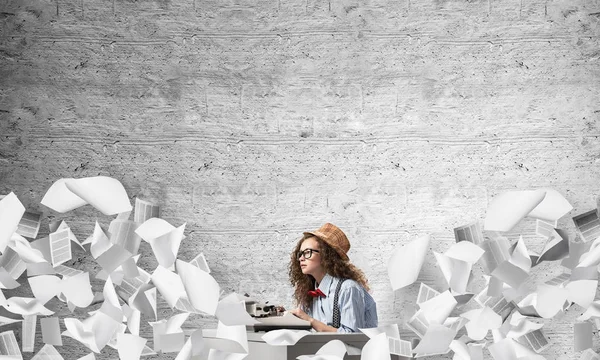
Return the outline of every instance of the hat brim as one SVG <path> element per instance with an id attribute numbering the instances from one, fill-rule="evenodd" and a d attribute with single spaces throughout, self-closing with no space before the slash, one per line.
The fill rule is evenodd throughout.
<path id="1" fill-rule="evenodd" d="M 315 232 L 303 232 L 303 239 L 305 239 L 313 236 L 318 238 L 325 242 L 339 254 L 341 258 L 345 260 L 349 260 L 349 258 L 347 254 L 340 247 L 333 245 L 327 241 L 325 236 L 319 232 L 317 231 L 313 231 Z"/>

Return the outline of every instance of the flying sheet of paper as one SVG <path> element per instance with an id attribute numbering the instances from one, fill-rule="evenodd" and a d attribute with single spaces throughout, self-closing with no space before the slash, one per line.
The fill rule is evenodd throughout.
<path id="1" fill-rule="evenodd" d="M 331 340 L 324 345 L 317 351 L 315 355 L 302 355 L 297 357 L 297 360 L 343 360 L 344 357 L 347 351 L 346 345 L 342 341 L 338 340 Z"/>
<path id="2" fill-rule="evenodd" d="M 551 189 L 543 189 L 546 193 L 544 199 L 527 215 L 530 217 L 552 222 L 556 221 L 573 209 L 571 205 L 558 191 Z"/>
<path id="3" fill-rule="evenodd" d="M 394 291 L 414 283 L 417 279 L 424 261 L 427 250 L 429 246 L 430 238 L 428 234 L 398 248 L 394 251 L 388 262 L 388 274 Z"/>
<path id="4" fill-rule="evenodd" d="M 41 213 L 35 213 L 26 211 L 23 215 L 19 223 L 17 228 L 16 233 L 22 236 L 32 239 L 36 239 L 41 223 Z"/>
<path id="5" fill-rule="evenodd" d="M 70 231 L 69 229 L 64 229 L 50 234 L 49 237 L 50 242 L 49 243 L 52 263 L 53 267 L 55 267 L 68 261 L 72 258 L 71 246 Z"/>
<path id="6" fill-rule="evenodd" d="M 176 265 L 177 271 L 181 278 L 189 300 L 192 305 L 197 309 L 206 312 L 207 314 L 214 315 L 217 309 L 220 291 L 219 285 L 211 275 L 196 267 L 180 260 L 177 260 Z"/>
<path id="7" fill-rule="evenodd" d="M 135 256 L 138 252 L 141 240 L 140 236 L 135 231 L 139 225 L 137 222 L 124 219 L 113 219 L 110 224 L 108 231 L 110 235 L 110 242 L 113 244 L 119 245 Z"/>
<path id="8" fill-rule="evenodd" d="M 25 212 L 25 208 L 14 193 L 12 192 L 0 200 L 0 252 L 4 252 L 13 234 L 17 229 L 22 216 Z"/>
<path id="9" fill-rule="evenodd" d="M 249 315 L 246 310 L 244 301 L 239 299 L 238 295 L 233 293 L 219 301 L 215 315 L 219 321 L 228 326 L 235 325 L 253 325 L 259 323 L 259 322 Z"/>
<path id="10" fill-rule="evenodd" d="M 549 222 L 543 220 L 537 219 L 536 222 L 536 234 L 537 234 L 545 238 L 547 238 L 551 235 L 553 230 L 557 227 L 557 221 Z"/>
<path id="11" fill-rule="evenodd" d="M 177 256 L 181 242 L 184 237 L 184 230 L 186 225 L 185 223 L 169 233 L 155 239 L 150 240 L 152 250 L 159 263 L 166 268 L 172 268 Z"/>
<path id="12" fill-rule="evenodd" d="M 578 237 L 573 240 L 574 241 L 569 241 L 569 255 L 561 261 L 561 265 L 569 269 L 575 268 L 578 264 L 582 255 L 588 251 L 592 243 L 590 242 L 586 243 L 580 241 Z"/>
<path id="13" fill-rule="evenodd" d="M 589 250 L 581 255 L 577 267 L 584 267 L 595 266 L 600 263 L 600 239 L 593 241 L 589 249 Z"/>
<path id="14" fill-rule="evenodd" d="M 294 345 L 303 337 L 311 333 L 305 330 L 297 330 L 279 329 L 270 331 L 263 335 L 262 338 L 267 344 L 274 346 L 285 346 Z M 387 338 L 386 341 L 387 344 Z"/>
<path id="15" fill-rule="evenodd" d="M 461 314 L 460 316 L 469 320 L 469 322 L 465 324 L 467 330 L 468 336 L 475 341 L 479 341 L 484 339 L 490 329 L 498 329 L 502 324 L 502 318 L 498 314 L 488 307 L 483 307 L 485 308 L 471 310 Z"/>
<path id="16" fill-rule="evenodd" d="M 210 269 L 203 253 L 200 253 L 189 263 L 199 268 L 208 273 L 210 273 Z"/>
<path id="17" fill-rule="evenodd" d="M 488 289 L 484 288 L 475 298 L 475 301 L 483 307 L 488 307 L 498 314 L 503 318 L 507 317 L 512 311 L 515 307 L 515 304 L 506 300 L 503 296 L 493 297 L 486 295 Z"/>
<path id="18" fill-rule="evenodd" d="M 21 338 L 22 342 L 22 348 L 23 352 L 34 352 L 34 347 L 35 337 L 37 317 L 36 315 L 31 315 L 25 316 L 23 318 Z"/>
<path id="19" fill-rule="evenodd" d="M 61 281 L 60 277 L 56 276 L 56 271 L 51 267 L 50 267 L 52 275 L 45 274 L 39 275 L 29 275 L 27 280 L 34 295 L 37 300 L 44 304 L 52 298 L 60 293 L 60 285 Z"/>
<path id="20" fill-rule="evenodd" d="M 4 252 L 0 257 L 0 267 L 6 270 L 12 279 L 17 280 L 23 273 L 26 269 L 26 263 L 22 260 L 17 252 L 10 247 L 7 247 Z"/>
<path id="21" fill-rule="evenodd" d="M 370 338 L 372 338 L 382 333 L 384 333 L 388 336 L 396 339 L 400 339 L 400 335 L 398 327 L 398 324 L 389 324 L 385 325 L 381 325 L 376 328 L 370 328 L 358 329 Z"/>
<path id="22" fill-rule="evenodd" d="M 427 320 L 430 325 L 435 324 L 442 324 L 450 314 L 457 304 L 455 299 L 449 291 L 445 291 L 439 295 L 427 301 L 420 304 L 420 308 L 423 312 Z"/>
<path id="23" fill-rule="evenodd" d="M 442 325 L 436 324 L 430 324 L 430 325 L 425 335 L 413 350 L 413 352 L 417 354 L 417 357 L 426 356 L 438 355 L 447 353 L 449 351 L 449 347 L 456 334 L 454 331 Z"/>
<path id="24" fill-rule="evenodd" d="M 529 275 L 526 271 L 510 262 L 511 261 L 504 261 L 497 266 L 491 274 L 494 277 L 510 286 L 514 289 L 518 289 L 527 279 Z"/>
<path id="25" fill-rule="evenodd" d="M 546 195 L 546 191 L 542 190 L 527 190 L 523 191 L 510 191 L 499 194 L 492 200 L 488 207 L 485 220 L 484 230 L 505 232 L 511 230 L 525 217 L 541 203 Z"/>
<path id="26" fill-rule="evenodd" d="M 11 330 L 0 333 L 0 357 L 3 359 L 18 360 L 22 360 L 23 358 L 13 331 Z"/>
<path id="27" fill-rule="evenodd" d="M 113 178 L 101 176 L 76 179 L 61 179 L 54 183 L 46 193 L 41 203 L 46 206 L 56 211 L 63 213 L 72 210 L 88 203 L 100 211 L 105 215 L 114 215 L 133 210 L 127 194 L 122 184 L 117 180 Z"/>
<path id="28" fill-rule="evenodd" d="M 456 242 L 467 241 L 472 243 L 478 245 L 484 241 L 483 234 L 479 222 L 472 223 L 462 226 L 455 228 L 454 231 Z"/>
<path id="29" fill-rule="evenodd" d="M 406 322 L 406 326 L 421 338 L 425 335 L 429 326 L 429 323 L 425 314 L 423 310 L 419 310 Z"/>
<path id="30" fill-rule="evenodd" d="M 578 215 L 572 218 L 575 224 L 578 232 L 584 242 L 594 241 L 600 238 L 600 220 L 597 209 L 594 209 L 587 212 Z"/>
<path id="31" fill-rule="evenodd" d="M 434 255 L 436 259 L 449 288 L 453 291 L 459 294 L 465 293 L 471 274 L 472 265 L 464 261 L 452 258 L 438 253 L 434 251 Z M 467 243 L 466 241 L 461 243 Z"/>
<path id="32" fill-rule="evenodd" d="M 564 288 L 545 285 L 538 285 L 537 290 L 537 301 L 535 305 L 535 309 L 540 316 L 544 318 L 552 318 L 559 312 L 563 310 L 564 305 L 569 295 L 567 290 Z"/>
<path id="33" fill-rule="evenodd" d="M 190 314 L 188 313 L 181 313 L 171 317 L 167 320 L 163 319 L 157 322 L 151 322 L 154 335 L 154 351 L 161 351 L 166 353 L 171 352 L 179 352 L 185 343 L 185 338 L 184 333 L 181 327 Z"/>
<path id="34" fill-rule="evenodd" d="M 440 293 L 427 285 L 421 282 L 420 286 L 416 304 L 419 305 L 424 302 L 431 299 L 436 296 L 440 294 Z"/>
<path id="35" fill-rule="evenodd" d="M 160 207 L 150 202 L 137 198 L 136 197 L 135 204 L 134 217 L 134 221 L 139 224 L 143 223 L 147 220 L 151 218 L 160 218 Z"/>
<path id="36" fill-rule="evenodd" d="M 56 349 L 55 347 L 49 344 L 45 344 L 40 350 L 31 360 L 64 360 L 64 359 Z"/>
<path id="37" fill-rule="evenodd" d="M 362 349 L 361 360 L 387 360 L 391 359 L 389 348 L 389 342 L 386 334 L 382 333 L 372 338 L 366 343 Z"/>
<path id="38" fill-rule="evenodd" d="M 20 286 L 18 282 L 13 279 L 6 269 L 2 268 L 0 268 L 0 289 L 13 289 Z"/>
<path id="39" fill-rule="evenodd" d="M 165 220 L 158 218 L 150 218 L 140 225 L 138 227 L 135 231 L 143 240 L 149 243 L 152 240 L 162 236 L 169 233 L 176 228 Z"/>
<path id="40" fill-rule="evenodd" d="M 580 322 L 574 324 L 574 351 L 577 352 L 582 351 L 589 348 L 592 348 L 593 344 L 593 327 L 592 323 L 588 322 Z"/>
<path id="41" fill-rule="evenodd" d="M 139 360 L 147 340 L 136 335 L 130 334 L 121 333 L 117 335 L 117 345 L 119 357 L 122 360 Z"/>
<path id="42" fill-rule="evenodd" d="M 107 250 L 99 256 L 96 260 L 99 265 L 108 273 L 111 273 L 120 266 L 128 259 L 132 257 L 132 254 L 121 246 L 114 244 Z"/>
<path id="43" fill-rule="evenodd" d="M 545 325 L 542 323 L 536 323 L 528 320 L 527 316 L 524 316 L 517 312 L 513 313 L 509 322 L 510 330 L 506 333 L 506 337 L 511 338 L 518 338 L 526 334 L 536 330 L 540 329 Z"/>
<path id="44" fill-rule="evenodd" d="M 465 326 L 469 321 L 468 319 L 461 317 L 449 317 L 444 321 L 443 325 L 452 330 L 456 332 L 457 332 Z"/>
<path id="45" fill-rule="evenodd" d="M 60 329 L 58 317 L 47 317 L 40 319 L 40 324 L 42 331 L 43 342 L 46 344 L 62 346 L 62 342 Z"/>
<path id="46" fill-rule="evenodd" d="M 388 337 L 388 347 L 390 355 L 395 355 L 403 357 L 408 358 L 412 357 L 412 345 L 410 341 L 402 340 L 398 338 Z"/>
<path id="47" fill-rule="evenodd" d="M 541 328 L 536 330 L 528 333 L 524 335 L 517 339 L 520 342 L 528 344 L 530 348 L 531 348 L 537 353 L 541 352 L 548 348 L 551 345 L 548 341 Z"/>
<path id="48" fill-rule="evenodd" d="M 8 299 L 7 298 L 5 308 L 12 313 L 22 315 L 52 315 L 54 312 L 44 307 L 42 303 L 34 298 L 16 297 L 12 297 Z"/>
<path id="49" fill-rule="evenodd" d="M 186 292 L 182 281 L 179 275 L 171 271 L 160 265 L 159 264 L 152 274 L 151 277 L 153 283 L 171 308 L 175 307 L 178 300 L 182 297 L 186 296 Z"/>
<path id="50" fill-rule="evenodd" d="M 489 274 L 501 263 L 509 259 L 510 259 L 511 255 L 509 251 L 510 247 L 510 244 L 507 238 L 503 237 L 498 237 L 487 240 L 480 244 L 481 248 L 486 251 L 483 256 L 484 262 Z"/>
<path id="51" fill-rule="evenodd" d="M 465 241 L 452 244 L 450 248 L 444 253 L 445 256 L 472 264 L 476 263 L 481 257 L 485 252 L 482 248 L 475 244 L 471 242 Z"/>
<path id="52" fill-rule="evenodd" d="M 590 349 L 585 349 L 587 350 L 583 351 L 579 360 L 600 360 L 600 355 L 597 354 L 594 350 Z"/>
<path id="53" fill-rule="evenodd" d="M 33 248 L 31 243 L 21 236 L 15 233 L 11 239 L 11 248 L 17 255 L 15 259 L 7 260 L 11 265 L 9 266 L 17 268 L 13 265 L 13 261 L 19 262 L 24 262 L 25 264 L 32 263 L 37 263 L 46 262 L 44 255 L 41 251 Z M 10 252 L 6 248 L 5 253 Z M 12 273 L 11 269 L 8 271 Z"/>
<path id="54" fill-rule="evenodd" d="M 63 279 L 60 285 L 60 289 L 69 302 L 80 308 L 84 308 L 90 305 L 94 299 L 89 278 L 89 273 L 83 272 L 72 276 L 63 278 Z"/>
<path id="55" fill-rule="evenodd" d="M 568 234 L 562 230 L 558 229 L 554 229 L 552 233 L 541 254 L 537 262 L 538 263 L 545 261 L 552 261 L 559 260 L 565 257 L 569 254 L 569 245 Z"/>

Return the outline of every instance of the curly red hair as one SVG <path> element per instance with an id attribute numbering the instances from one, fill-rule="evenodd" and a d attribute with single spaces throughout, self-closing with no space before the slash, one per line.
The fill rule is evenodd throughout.
<path id="1" fill-rule="evenodd" d="M 345 260 L 329 245 L 317 237 L 312 237 L 318 241 L 321 258 L 321 263 L 326 273 L 337 278 L 350 279 L 355 281 L 368 291 L 369 287 L 367 283 L 367 279 L 362 270 L 351 264 L 349 260 Z M 314 276 L 303 274 L 298 259 L 298 255 L 303 241 L 311 237 L 305 237 L 300 239 L 290 257 L 290 262 L 288 268 L 289 278 L 292 285 L 295 289 L 294 296 L 297 305 L 307 309 L 312 305 L 313 298 L 308 295 L 308 291 L 314 289 L 315 283 Z"/>

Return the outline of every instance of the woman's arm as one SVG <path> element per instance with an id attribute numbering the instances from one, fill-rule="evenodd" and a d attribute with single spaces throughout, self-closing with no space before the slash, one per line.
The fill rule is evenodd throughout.
<path id="1" fill-rule="evenodd" d="M 299 308 L 289 311 L 294 315 L 301 319 L 305 320 L 309 322 L 312 328 L 319 332 L 336 332 L 339 330 L 335 328 L 315 319 L 306 314 L 302 309 Z"/>

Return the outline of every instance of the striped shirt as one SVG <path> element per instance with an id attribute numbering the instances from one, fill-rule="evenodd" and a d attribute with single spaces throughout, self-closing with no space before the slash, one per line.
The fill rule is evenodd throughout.
<path id="1" fill-rule="evenodd" d="M 337 332 L 342 333 L 358 332 L 360 328 L 374 328 L 378 326 L 378 320 L 375 301 L 367 291 L 359 284 L 355 280 L 347 279 L 342 283 L 338 299 L 341 321 Z M 340 279 L 326 274 L 322 280 L 318 287 L 327 297 L 314 297 L 311 309 L 305 309 L 306 313 L 313 318 L 326 324 L 332 326 L 333 320 L 333 303 L 336 287 Z"/>

